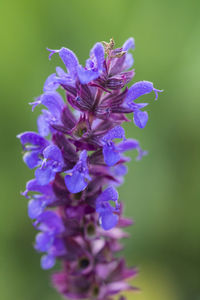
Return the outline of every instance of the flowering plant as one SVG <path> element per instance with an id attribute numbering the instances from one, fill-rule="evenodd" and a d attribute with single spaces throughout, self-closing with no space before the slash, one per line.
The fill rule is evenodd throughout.
<path id="1" fill-rule="evenodd" d="M 142 150 L 138 141 L 134 139 L 127 139 L 121 123 L 129 121 L 125 115 L 133 113 L 133 119 L 136 126 L 144 129 L 148 119 L 148 113 L 142 109 L 148 104 L 135 102 L 142 95 L 154 92 L 157 100 L 159 90 L 155 89 L 151 82 L 145 81 L 136 82 L 130 88 L 124 87 L 130 82 L 134 75 L 134 70 L 130 70 L 133 64 L 133 58 L 130 50 L 134 49 L 134 38 L 129 38 L 121 48 L 115 48 L 113 39 L 108 43 L 96 43 L 90 52 L 90 56 L 86 63 L 85 67 L 81 66 L 75 54 L 70 49 L 50 50 L 50 57 L 57 52 L 66 67 L 65 71 L 59 67 L 47 78 L 43 89 L 44 93 L 31 103 L 33 111 L 37 105 L 45 106 L 37 120 L 38 132 L 25 132 L 18 135 L 24 151 L 23 159 L 29 168 L 35 169 L 35 178 L 29 181 L 23 194 L 29 200 L 28 207 L 28 214 L 34 226 L 39 232 L 36 236 L 35 249 L 44 254 L 41 259 L 41 268 L 46 269 L 52 268 L 59 259 L 62 263 L 62 270 L 51 275 L 53 284 L 60 293 L 69 298 L 108 300 L 114 295 L 126 290 L 135 289 L 124 280 L 138 274 L 136 269 L 127 268 L 124 258 L 116 258 L 115 253 L 122 249 L 120 239 L 129 236 L 121 229 L 132 224 L 131 220 L 123 217 L 123 207 L 120 201 L 116 188 L 123 183 L 123 178 L 127 171 L 125 163 L 131 160 L 123 153 L 135 149 L 138 153 L 137 160 L 141 159 L 147 152 Z M 58 88 L 64 89 L 66 102 L 57 91 Z"/>

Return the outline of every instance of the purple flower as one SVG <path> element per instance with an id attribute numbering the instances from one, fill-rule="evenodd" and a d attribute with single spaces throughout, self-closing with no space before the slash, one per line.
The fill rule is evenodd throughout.
<path id="1" fill-rule="evenodd" d="M 109 166 L 112 166 L 116 164 L 120 159 L 120 155 L 113 141 L 113 140 L 117 138 L 121 139 L 125 139 L 125 133 L 124 129 L 120 126 L 118 126 L 113 128 L 102 138 L 103 150 L 104 159 L 105 163 Z"/>
<path id="2" fill-rule="evenodd" d="M 127 93 L 127 95 L 125 99 L 125 103 L 134 113 L 134 122 L 136 126 L 140 128 L 144 128 L 145 127 L 148 120 L 148 112 L 139 110 L 149 104 L 144 103 L 138 104 L 133 101 L 135 100 L 141 96 L 148 94 L 154 91 L 156 96 L 155 100 L 157 100 L 158 96 L 158 92 L 162 92 L 162 90 L 159 90 L 154 88 L 152 83 L 148 81 L 140 81 L 131 86 Z"/>
<path id="3" fill-rule="evenodd" d="M 70 50 L 64 47 L 59 50 L 55 50 L 47 49 L 48 50 L 51 52 L 49 56 L 49 59 L 52 59 L 51 58 L 54 53 L 58 53 L 60 57 L 65 65 L 66 68 L 68 72 L 69 73 L 65 73 L 61 68 L 57 68 L 58 79 L 57 77 L 56 82 L 62 85 L 74 85 L 77 79 L 77 71 L 79 63 L 77 58 L 75 54 Z M 55 78 L 52 78 L 54 83 L 55 83 Z"/>
<path id="4" fill-rule="evenodd" d="M 42 104 L 47 107 L 48 110 L 42 110 L 42 115 L 39 116 L 37 121 L 39 134 L 42 136 L 48 136 L 50 132 L 52 129 L 51 125 L 56 124 L 60 124 L 61 122 L 61 117 L 62 111 L 64 107 L 64 102 L 60 94 L 54 91 L 47 91 L 38 98 L 35 102 L 31 103 L 33 110 L 37 105 Z"/>
<path id="5" fill-rule="evenodd" d="M 38 132 L 26 132 L 18 135 L 24 152 L 23 159 L 28 167 L 35 170 L 35 178 L 27 182 L 25 191 L 21 194 L 28 198 L 28 215 L 37 231 L 34 248 L 42 254 L 40 265 L 45 270 L 53 268 L 57 261 L 61 261 L 61 271 L 54 273 L 52 277 L 52 283 L 59 293 L 69 299 L 83 299 L 112 300 L 114 296 L 120 293 L 119 300 L 125 300 L 122 292 L 128 290 L 136 290 L 125 280 L 136 275 L 138 270 L 127 267 L 123 258 L 119 258 L 115 254 L 123 249 L 120 239 L 130 237 L 122 228 L 132 225 L 132 220 L 123 216 L 123 203 L 118 201 L 118 193 L 115 188 L 122 184 L 128 169 L 126 165 L 131 159 L 125 155 L 126 151 L 136 150 L 138 154 L 136 160 L 140 160 L 147 152 L 142 150 L 138 141 L 134 139 L 125 139 L 125 131 L 121 124 L 130 120 L 125 115 L 133 112 L 135 125 L 144 129 L 148 119 L 148 113 L 142 110 L 148 103 L 136 103 L 135 100 L 144 95 L 155 91 L 156 99 L 160 90 L 154 88 L 153 83 L 146 81 L 135 82 L 130 88 L 124 86 L 131 81 L 135 73 L 131 68 L 134 62 L 131 51 L 135 46 L 133 38 L 129 38 L 120 48 L 115 48 L 115 44 L 112 38 L 109 43 L 96 43 L 90 51 L 90 56 L 86 63 L 85 67 L 81 66 L 75 54 L 70 50 L 64 47 L 59 50 L 50 50 L 49 59 L 55 52 L 59 55 L 65 66 L 66 71 L 59 67 L 45 81 L 42 94 L 32 104 L 32 111 L 36 106 L 41 105 L 45 107 L 37 120 Z M 65 99 L 59 93 L 60 88 L 64 89 Z"/>
<path id="6" fill-rule="evenodd" d="M 86 152 L 85 150 L 81 152 L 79 161 L 78 162 L 71 170 L 68 170 L 65 172 L 69 174 L 65 176 L 65 183 L 68 189 L 71 193 L 78 193 L 82 191 L 87 187 L 88 183 L 91 179 L 91 178 L 89 175 L 89 170 L 87 164 L 87 150 Z"/>
<path id="7" fill-rule="evenodd" d="M 49 145 L 48 147 L 44 149 L 43 154 L 44 159 L 43 160 L 40 168 L 39 168 L 35 171 L 35 175 L 37 180 L 41 185 L 45 185 L 52 181 L 55 177 L 55 174 L 58 172 L 62 171 L 62 169 L 64 165 L 64 163 L 61 151 L 56 145 Z"/>
<path id="8" fill-rule="evenodd" d="M 119 212 L 118 196 L 118 192 L 112 187 L 109 187 L 101 193 L 96 200 L 96 210 L 99 214 L 99 220 L 101 225 L 104 230 L 109 230 L 114 227 L 115 227 L 118 221 L 119 216 L 115 213 Z M 114 207 L 108 202 L 113 201 L 115 205 L 115 207 Z"/>
<path id="9" fill-rule="evenodd" d="M 138 141 L 133 139 L 128 139 L 126 140 L 121 142 L 117 144 L 117 150 L 121 153 L 135 149 L 137 150 L 138 154 L 137 158 L 136 159 L 136 160 L 140 160 L 145 154 L 146 156 L 148 152 L 141 149 L 140 145 Z"/>
<path id="10" fill-rule="evenodd" d="M 43 151 L 49 144 L 49 142 L 43 138 L 43 137 L 38 134 L 34 132 L 25 132 L 21 134 L 20 134 L 17 136 L 20 140 L 23 147 L 23 150 L 26 151 L 23 157 L 24 162 L 26 163 L 28 167 L 32 169 L 33 168 L 37 167 L 41 162 L 41 160 L 40 156 L 42 155 Z"/>
<path id="11" fill-rule="evenodd" d="M 63 61 L 68 71 L 68 75 L 65 74 L 60 72 L 59 73 L 58 75 L 61 75 L 58 80 L 55 80 L 55 78 L 53 75 L 50 79 L 51 81 L 51 78 L 55 85 L 55 81 L 61 83 L 59 84 L 67 85 L 65 84 L 71 85 L 76 82 L 78 78 L 82 84 L 86 84 L 98 78 L 100 75 L 103 69 L 104 59 L 104 49 L 102 44 L 100 43 L 96 43 L 93 47 L 90 52 L 90 57 L 86 62 L 86 67 L 84 68 L 80 65 L 79 64 L 78 60 L 74 53 L 70 50 L 66 48 L 62 48 L 59 50 L 55 50 L 47 49 L 51 52 L 50 57 L 55 53 L 59 53 L 59 55 Z M 49 81 L 48 84 L 49 86 Z"/>
<path id="12" fill-rule="evenodd" d="M 81 66 L 79 66 L 78 71 L 78 75 L 79 79 L 82 84 L 86 84 L 98 78 L 102 72 L 103 71 L 104 61 L 104 49 L 102 44 L 100 43 L 96 43 L 93 47 L 90 52 L 90 57 L 86 62 L 86 67 L 84 68 Z"/>

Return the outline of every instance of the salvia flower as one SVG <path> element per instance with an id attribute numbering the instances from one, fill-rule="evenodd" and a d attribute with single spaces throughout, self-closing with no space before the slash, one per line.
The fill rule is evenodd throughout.
<path id="1" fill-rule="evenodd" d="M 45 270 L 53 267 L 57 261 L 61 262 L 62 270 L 52 275 L 52 282 L 55 288 L 65 297 L 71 299 L 84 299 L 111 300 L 117 293 L 120 300 L 124 300 L 123 291 L 136 289 L 125 281 L 137 274 L 136 268 L 128 268 L 123 258 L 116 257 L 115 253 L 122 249 L 121 239 L 129 236 L 122 229 L 132 224 L 132 220 L 123 217 L 123 204 L 120 199 L 116 188 L 124 182 L 124 177 L 128 170 L 126 164 L 131 159 L 125 155 L 127 151 L 134 150 L 138 152 L 137 161 L 148 153 L 143 150 L 137 140 L 125 137 L 125 131 L 121 124 L 130 120 L 124 115 L 133 113 L 133 119 L 136 126 L 143 129 L 146 125 L 148 120 L 148 113 L 142 109 L 149 104 L 137 102 L 144 95 L 154 92 L 157 100 L 159 91 L 150 81 L 142 81 L 134 83 L 129 89 L 126 85 L 134 76 L 134 70 L 130 70 L 134 62 L 131 51 L 135 48 L 134 38 L 130 38 L 119 48 L 115 48 L 115 44 L 112 38 L 109 43 L 96 43 L 91 50 L 85 66 L 81 65 L 73 52 L 65 47 L 58 50 L 50 50 L 50 58 L 57 52 L 65 66 L 65 71 L 60 67 L 56 67 L 56 72 L 50 75 L 45 82 L 42 94 L 31 104 L 33 111 L 38 105 L 43 107 L 37 121 L 38 132 L 25 132 L 17 136 L 20 140 L 23 150 L 23 160 L 30 169 L 35 169 L 35 178 L 27 182 L 25 191 L 21 194 L 28 199 L 28 215 L 37 231 L 34 247 L 37 251 L 42 253 L 41 266 Z M 65 90 L 66 100 L 61 96 L 58 89 Z"/>

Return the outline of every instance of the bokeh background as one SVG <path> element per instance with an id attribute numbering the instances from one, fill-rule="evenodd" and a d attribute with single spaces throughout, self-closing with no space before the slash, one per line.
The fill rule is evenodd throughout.
<path id="1" fill-rule="evenodd" d="M 96 41 L 108 40 L 113 37 L 119 47 L 130 36 L 135 36 L 136 48 L 134 53 L 136 74 L 135 80 L 148 80 L 154 82 L 155 87 L 164 89 L 157 102 L 153 101 L 153 95 L 146 97 L 152 101 L 148 108 L 150 119 L 145 129 L 141 130 L 135 127 L 131 121 L 126 127 L 128 137 L 134 137 L 140 140 L 143 148 L 149 150 L 149 155 L 140 162 L 134 162 L 135 153 L 124 185 L 120 190 L 120 198 L 124 200 L 126 215 L 135 219 L 135 224 L 130 231 L 131 237 L 124 242 L 126 246 L 124 252 L 130 265 L 136 265 L 140 270 L 140 275 L 133 282 L 142 289 L 138 294 L 128 294 L 128 299 L 143 300 L 200 300 L 200 190 L 199 186 L 200 106 L 200 1 L 151 0 L 104 0 L 98 1 L 38 0 L 32 1 L 20 0 L 0 1 L 0 80 L 1 106 L 0 110 L 1 154 L 0 181 L 1 185 L 0 234 L 0 299 L 5 300 L 57 300 L 61 297 L 50 287 L 49 273 L 41 270 L 39 264 L 39 256 L 32 247 L 35 233 L 27 216 L 27 201 L 18 193 L 24 190 L 25 182 L 33 176 L 21 160 L 21 147 L 16 138 L 16 134 L 26 130 L 36 130 L 36 120 L 37 112 L 32 113 L 28 102 L 41 93 L 43 84 L 47 76 L 53 72 L 56 65 L 62 64 L 56 56 L 49 62 L 46 47 L 57 49 L 63 46 L 73 49 L 83 64 L 88 55 L 89 50 Z"/>

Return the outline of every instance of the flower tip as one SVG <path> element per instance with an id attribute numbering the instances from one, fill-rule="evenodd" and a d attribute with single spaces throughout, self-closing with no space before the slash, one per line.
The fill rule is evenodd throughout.
<path id="1" fill-rule="evenodd" d="M 28 194 L 28 190 L 23 191 L 25 192 L 20 192 L 21 195 L 28 199 L 29 198 Z"/>
<path id="2" fill-rule="evenodd" d="M 50 52 L 49 57 L 48 57 L 50 61 L 53 54 L 58 52 L 58 50 L 54 50 L 47 48 L 45 49 Z"/>
<path id="3" fill-rule="evenodd" d="M 45 255 L 41 257 L 41 265 L 42 269 L 47 270 L 52 268 L 55 264 L 55 258 L 53 256 L 49 255 Z"/>
<path id="4" fill-rule="evenodd" d="M 155 93 L 155 100 L 159 99 L 158 98 L 158 94 L 159 92 L 163 92 L 165 90 L 161 90 L 153 88 L 153 90 Z"/>
<path id="5" fill-rule="evenodd" d="M 147 156 L 148 155 L 148 151 L 144 150 L 141 150 L 140 148 L 140 150 L 137 157 L 136 156 L 136 161 L 140 161 L 143 157 L 143 156 Z"/>
<path id="6" fill-rule="evenodd" d="M 32 106 L 32 112 L 33 112 L 36 106 L 41 104 L 41 101 L 39 100 L 35 100 L 37 101 L 27 103 Z"/>

